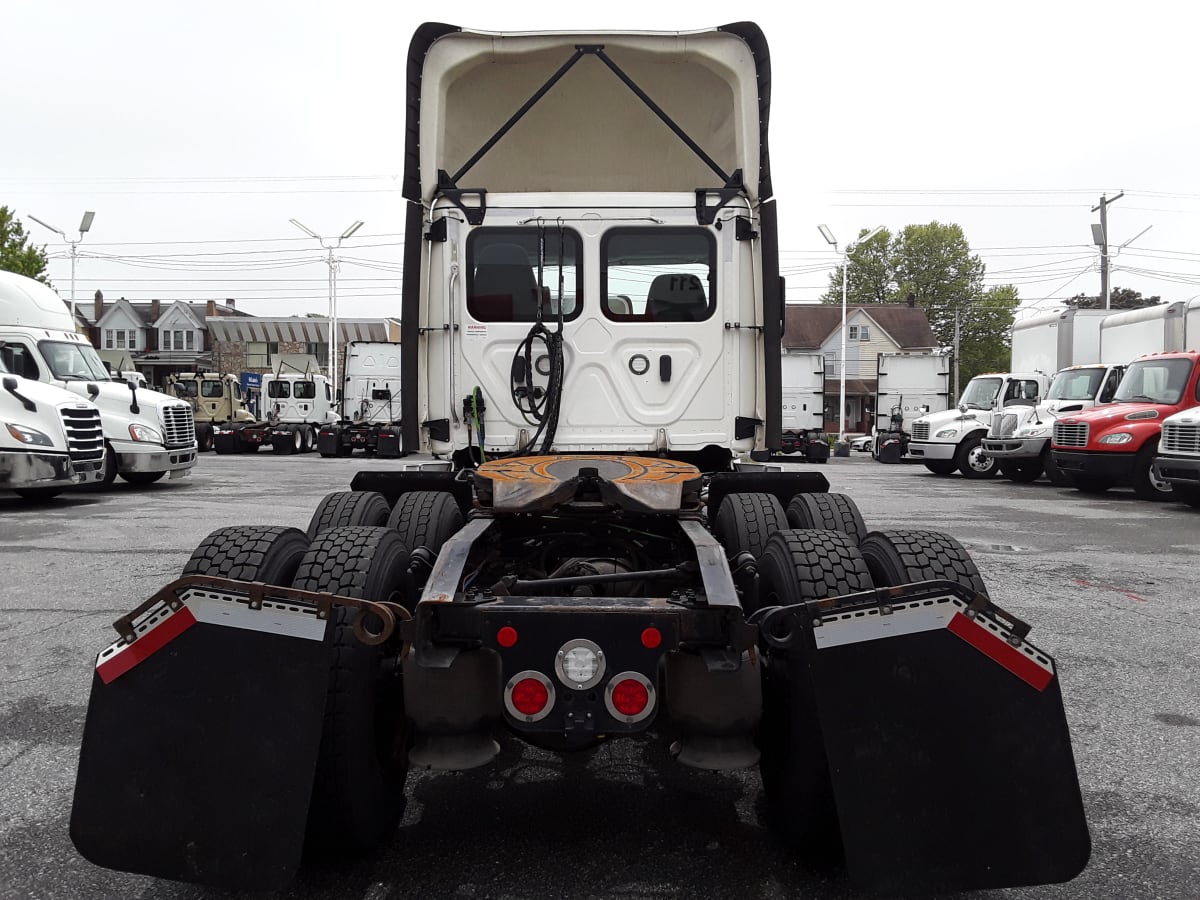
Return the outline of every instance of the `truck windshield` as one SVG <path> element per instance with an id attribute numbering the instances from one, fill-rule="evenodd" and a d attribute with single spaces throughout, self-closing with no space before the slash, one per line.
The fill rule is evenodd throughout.
<path id="1" fill-rule="evenodd" d="M 1047 400 L 1090 400 L 1095 398 L 1106 370 L 1099 368 L 1094 369 L 1074 370 L 1059 372 L 1054 378 L 1047 395 Z"/>
<path id="2" fill-rule="evenodd" d="M 971 409 L 990 409 L 999 392 L 1003 380 L 995 376 L 986 378 L 974 378 L 967 386 L 959 403 Z"/>
<path id="3" fill-rule="evenodd" d="M 296 382 L 293 386 L 293 396 L 297 399 L 310 400 L 316 398 L 316 387 L 315 382 L 307 381 L 302 382 Z"/>
<path id="4" fill-rule="evenodd" d="M 1184 358 L 1164 358 L 1138 361 L 1131 364 L 1114 395 L 1115 402 L 1149 402 L 1173 405 L 1179 403 L 1188 382 L 1192 366 L 1191 360 Z"/>
<path id="5" fill-rule="evenodd" d="M 222 383 L 218 380 L 205 379 L 200 384 L 200 395 L 205 398 L 210 399 L 220 399 L 223 393 L 222 388 Z"/>
<path id="6" fill-rule="evenodd" d="M 272 399 L 285 399 L 291 397 L 291 386 L 289 382 L 285 381 L 272 380 L 267 383 L 267 396 Z"/>
<path id="7" fill-rule="evenodd" d="M 38 347 L 54 378 L 65 380 L 96 380 L 109 381 L 111 377 L 105 368 L 94 348 L 89 344 L 82 344 L 46 340 L 38 342 Z"/>

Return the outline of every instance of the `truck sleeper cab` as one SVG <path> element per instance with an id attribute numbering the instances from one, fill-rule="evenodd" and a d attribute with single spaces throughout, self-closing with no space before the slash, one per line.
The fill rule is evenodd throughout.
<path id="1" fill-rule="evenodd" d="M 1139 498 L 1151 500 L 1172 500 L 1172 485 L 1155 474 L 1154 463 L 1158 450 L 1163 420 L 1175 413 L 1200 404 L 1200 375 L 1197 364 L 1200 353 L 1194 352 L 1160 353 L 1141 357 L 1130 364 L 1115 393 L 1111 404 L 1061 418 L 1054 424 L 1052 447 L 1054 461 L 1077 489 L 1087 492 L 1101 492 L 1119 484 L 1131 485 Z"/>

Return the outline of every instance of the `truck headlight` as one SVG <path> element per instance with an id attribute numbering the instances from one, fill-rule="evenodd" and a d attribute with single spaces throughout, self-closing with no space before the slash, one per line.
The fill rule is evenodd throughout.
<path id="1" fill-rule="evenodd" d="M 1108 445 L 1117 445 L 1126 444 L 1132 441 L 1133 437 L 1132 433 L 1120 432 L 1117 432 L 1105 435 L 1099 439 L 1098 443 Z"/>
<path id="2" fill-rule="evenodd" d="M 133 441 L 156 443 L 162 443 L 162 439 L 160 434 L 157 430 L 145 425 L 134 423 L 129 426 L 129 432 Z"/>
<path id="3" fill-rule="evenodd" d="M 20 425 L 6 423 L 7 430 L 16 440 L 24 444 L 38 446 L 43 446 L 52 447 L 53 443 L 49 436 L 35 429 Z"/>
<path id="4" fill-rule="evenodd" d="M 946 428 L 939 431 L 935 434 L 935 438 L 947 438 L 955 436 L 958 430 L 955 426 L 954 427 Z"/>

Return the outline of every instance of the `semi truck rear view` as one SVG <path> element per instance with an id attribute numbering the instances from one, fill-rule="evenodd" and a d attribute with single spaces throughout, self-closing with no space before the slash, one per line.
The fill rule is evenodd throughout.
<path id="1" fill-rule="evenodd" d="M 782 290 L 768 143 L 770 64 L 766 39 L 755 24 L 683 33 L 479 33 L 434 23 L 419 28 L 408 50 L 402 346 L 404 445 L 439 457 L 435 465 L 367 469 L 323 500 L 306 528 L 231 525 L 208 536 L 177 578 L 115 623 L 119 638 L 97 656 L 72 812 L 71 839 L 86 858 L 112 868 L 237 889 L 278 888 L 292 879 L 308 848 L 350 856 L 389 841 L 403 812 L 408 768 L 455 771 L 493 764 L 500 736 L 568 756 L 616 739 L 671 740 L 674 761 L 705 773 L 759 766 L 770 829 L 802 858 L 842 859 L 855 883 L 886 894 L 976 889 L 1070 880 L 1087 864 L 1090 844 L 1054 659 L 1028 641 L 1029 625 L 994 604 L 968 552 L 950 536 L 918 529 L 868 530 L 856 505 L 816 472 L 767 471 L 747 459 L 780 447 Z"/>

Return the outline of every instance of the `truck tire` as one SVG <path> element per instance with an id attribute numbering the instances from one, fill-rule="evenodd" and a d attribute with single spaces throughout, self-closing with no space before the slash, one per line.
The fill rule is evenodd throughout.
<path id="1" fill-rule="evenodd" d="M 105 440 L 105 450 L 103 474 L 100 480 L 81 485 L 75 489 L 81 492 L 96 492 L 108 490 L 114 482 L 118 473 L 116 456 L 109 442 Z"/>
<path id="2" fill-rule="evenodd" d="M 1133 479 L 1134 492 L 1139 499 L 1158 502 L 1175 500 L 1177 496 L 1171 483 L 1160 478 L 1154 471 L 1153 464 L 1158 451 L 1159 439 L 1155 437 L 1147 441 L 1137 453 L 1134 466 Z"/>
<path id="3" fill-rule="evenodd" d="M 213 441 L 214 437 L 212 425 L 207 423 L 197 423 L 195 427 L 197 442 L 197 448 L 199 452 L 206 452 L 213 450 Z"/>
<path id="4" fill-rule="evenodd" d="M 395 828 L 404 812 L 408 744 L 399 661 L 400 645 L 395 639 L 377 647 L 364 644 L 354 636 L 353 623 L 357 613 L 353 608 L 338 605 L 333 612 L 326 638 L 332 656 L 325 714 L 307 826 L 306 847 L 313 856 L 365 852 L 380 844 Z M 373 600 L 392 600 L 404 578 L 408 556 L 396 532 L 384 527 L 350 526 L 324 531 L 308 548 L 293 581 L 294 588 Z"/>
<path id="5" fill-rule="evenodd" d="M 277 526 L 227 526 L 211 532 L 192 553 L 183 570 L 184 575 L 210 575 L 283 586 L 290 584 L 309 545 L 308 536 L 296 528 Z"/>
<path id="6" fill-rule="evenodd" d="M 854 501 L 844 494 L 830 493 L 802 493 L 794 496 L 785 510 L 789 526 L 796 529 L 814 529 L 840 531 L 850 536 L 856 545 L 867 533 L 864 521 Z"/>
<path id="7" fill-rule="evenodd" d="M 964 547 L 954 538 L 939 532 L 919 530 L 895 530 L 869 533 L 860 544 L 859 548 L 876 587 L 893 587 L 921 581 L 940 580 L 955 582 L 977 593 L 987 595 L 986 586 L 974 562 Z"/>
<path id="8" fill-rule="evenodd" d="M 310 539 L 314 539 L 320 534 L 333 528 L 348 526 L 386 526 L 390 512 L 386 498 L 378 492 L 362 491 L 342 491 L 328 494 L 318 506 L 311 519 L 306 532 Z"/>
<path id="9" fill-rule="evenodd" d="M 763 715 L 759 734 L 760 768 L 766 805 L 766 823 L 775 835 L 814 864 L 830 867 L 841 858 L 840 834 L 830 775 L 814 698 L 808 683 L 793 683 L 793 674 L 804 670 L 790 663 L 786 652 L 771 651 L 763 654 Z M 759 561 L 764 605 L 788 605 L 868 590 L 874 587 L 865 562 L 849 535 L 839 531 L 782 530 L 772 535 Z"/>
<path id="10" fill-rule="evenodd" d="M 121 473 L 120 477 L 125 481 L 133 485 L 147 485 L 157 482 L 168 473 L 164 470 L 156 472 L 136 472 Z"/>
<path id="11" fill-rule="evenodd" d="M 1200 487 L 1195 486 L 1174 484 L 1174 491 L 1179 501 L 1196 508 L 1200 508 Z"/>
<path id="12" fill-rule="evenodd" d="M 788 528 L 788 518 L 778 498 L 771 494 L 761 493 L 730 493 L 721 501 L 713 526 L 713 534 L 723 545 L 728 556 L 732 557 L 741 552 L 748 552 L 757 559 L 764 551 L 768 541 L 774 533 Z"/>
<path id="13" fill-rule="evenodd" d="M 299 453 L 310 453 L 315 445 L 315 433 L 312 427 L 308 425 L 303 425 L 300 430 L 301 438 L 301 445 Z"/>
<path id="14" fill-rule="evenodd" d="M 1012 480 L 1019 483 L 1030 483 L 1037 480 L 1043 473 L 1043 463 L 1040 459 L 1031 459 L 1000 461 L 1000 473 Z"/>
<path id="15" fill-rule="evenodd" d="M 1071 486 L 1071 481 L 1067 474 L 1061 470 L 1054 459 L 1052 450 L 1048 444 L 1041 454 L 1041 459 L 1044 473 L 1050 482 L 1056 486 Z"/>
<path id="16" fill-rule="evenodd" d="M 957 468 L 957 463 L 952 460 L 926 460 L 923 464 L 931 473 L 941 476 L 948 476 L 954 473 Z"/>
<path id="17" fill-rule="evenodd" d="M 982 479 L 994 477 L 999 471 L 998 459 L 984 456 L 982 450 L 982 433 L 969 436 L 963 441 L 956 452 L 954 461 L 956 466 L 963 476 L 970 479 Z"/>
<path id="18" fill-rule="evenodd" d="M 396 532 L 409 553 L 421 546 L 426 547 L 436 555 L 446 540 L 463 527 L 464 519 L 461 511 L 452 494 L 436 491 L 412 491 L 401 495 L 387 520 L 387 527 Z"/>

